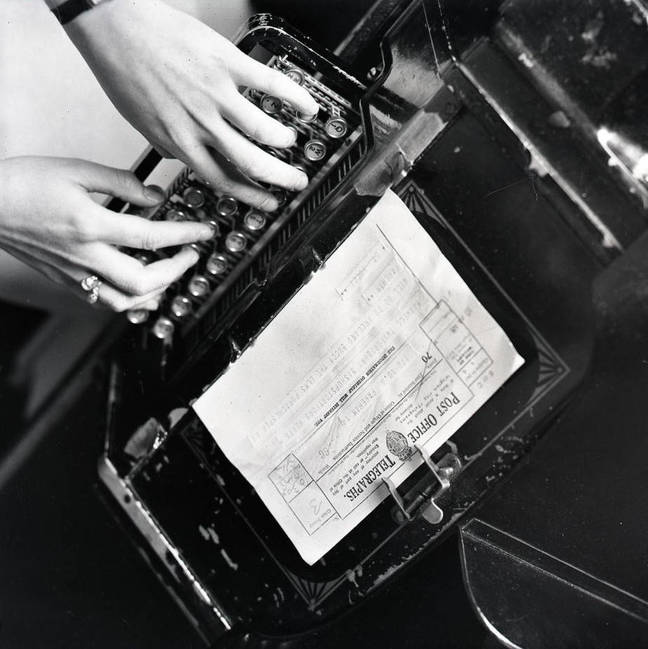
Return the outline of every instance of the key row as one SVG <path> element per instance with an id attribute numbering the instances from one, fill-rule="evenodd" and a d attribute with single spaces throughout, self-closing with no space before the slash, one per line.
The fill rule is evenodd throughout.
<path id="1" fill-rule="evenodd" d="M 337 140 L 346 136 L 349 128 L 347 121 L 342 117 L 337 115 L 333 115 L 328 118 L 323 127 L 326 134 L 331 138 Z M 260 97 L 258 103 L 262 110 L 272 116 L 280 115 L 286 107 L 285 102 L 279 98 L 266 94 Z M 298 121 L 304 124 L 311 124 L 317 120 L 317 115 L 308 115 L 298 112 L 295 115 Z M 285 125 L 290 128 L 290 125 Z"/>
<path id="2" fill-rule="evenodd" d="M 159 310 L 165 311 L 175 319 L 179 320 L 187 317 L 194 309 L 194 303 L 203 301 L 237 263 L 241 255 L 267 226 L 272 216 L 248 208 L 244 213 L 235 199 L 227 196 L 214 197 L 209 195 L 209 191 L 197 185 L 191 185 L 173 196 L 167 210 L 162 215 L 162 219 L 179 221 L 198 220 L 210 223 L 215 231 L 214 240 L 192 244 L 200 255 L 201 259 L 190 277 L 185 276 L 167 290 L 167 296 Z M 132 309 L 126 316 L 132 324 L 141 324 L 149 319 L 150 313 L 143 309 Z M 155 256 L 151 253 L 138 253 L 134 256 L 145 264 L 153 262 Z M 155 330 L 154 335 L 169 331 L 170 326 L 166 325 Z M 285 202 L 285 193 L 279 190 L 278 200 Z M 216 217 L 210 215 L 215 211 Z"/>

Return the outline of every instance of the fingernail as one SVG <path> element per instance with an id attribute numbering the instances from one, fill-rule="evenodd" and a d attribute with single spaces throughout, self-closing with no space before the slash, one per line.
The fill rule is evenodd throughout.
<path id="1" fill-rule="evenodd" d="M 262 202 L 258 205 L 258 209 L 259 209 L 265 212 L 273 212 L 279 208 L 279 204 L 276 198 L 271 195 L 265 198 L 264 198 Z"/>
<path id="2" fill-rule="evenodd" d="M 311 122 L 315 120 L 319 112 L 320 108 L 319 104 L 313 102 L 310 109 L 303 111 L 298 112 L 298 120 L 305 122 Z"/>
<path id="3" fill-rule="evenodd" d="M 297 130 L 293 127 L 286 127 L 287 132 L 285 136 L 285 146 L 288 147 L 292 146 L 296 143 L 298 135 Z"/>
<path id="4" fill-rule="evenodd" d="M 159 187 L 155 185 L 151 185 L 144 188 L 144 196 L 149 200 L 158 203 L 162 202 L 165 198 L 165 194 L 163 190 Z"/>
<path id="5" fill-rule="evenodd" d="M 200 240 L 208 240 L 214 237 L 217 233 L 216 227 L 211 224 L 206 223 L 200 236 Z"/>
<path id="6" fill-rule="evenodd" d="M 198 252 L 193 248 L 188 245 L 182 248 L 182 250 L 188 258 L 190 265 L 194 265 L 198 261 L 200 257 Z"/>
<path id="7" fill-rule="evenodd" d="M 305 112 L 301 111 L 297 114 L 297 118 L 302 122 L 307 124 L 312 122 L 316 120 L 318 110 L 314 112 Z"/>
<path id="8" fill-rule="evenodd" d="M 143 309 L 154 311 L 152 310 L 157 310 L 159 306 L 159 299 L 152 299 L 148 301 L 143 305 Z"/>
<path id="9" fill-rule="evenodd" d="M 309 180 L 306 174 L 300 173 L 299 175 L 299 179 L 295 184 L 294 186 L 295 190 L 300 191 L 304 189 L 308 186 Z"/>

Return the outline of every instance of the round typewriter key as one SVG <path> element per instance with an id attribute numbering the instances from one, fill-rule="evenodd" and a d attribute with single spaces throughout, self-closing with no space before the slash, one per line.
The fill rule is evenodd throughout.
<path id="1" fill-rule="evenodd" d="M 195 215 L 198 220 L 208 225 L 212 228 L 214 238 L 218 237 L 220 233 L 220 227 L 217 221 L 213 218 L 211 218 L 205 210 L 201 208 L 197 208 L 195 211 Z"/>
<path id="2" fill-rule="evenodd" d="M 325 127 L 325 131 L 330 138 L 337 139 L 343 138 L 346 134 L 348 130 L 348 126 L 346 120 L 340 117 L 332 117 L 326 122 Z"/>
<path id="3" fill-rule="evenodd" d="M 204 192 L 200 188 L 194 187 L 188 187 L 183 193 L 183 199 L 186 204 L 190 207 L 195 209 L 201 207 L 205 204 L 206 200 Z"/>
<path id="4" fill-rule="evenodd" d="M 269 151 L 273 156 L 285 161 L 289 160 L 288 159 L 288 155 L 285 150 L 284 150 L 268 147 Z"/>
<path id="5" fill-rule="evenodd" d="M 194 250 L 200 255 L 204 254 L 208 249 L 208 247 L 203 243 L 191 243 L 187 245 L 189 246 L 188 247 Z"/>
<path id="6" fill-rule="evenodd" d="M 216 206 L 217 213 L 221 216 L 225 217 L 232 216 L 238 211 L 238 205 L 237 201 L 233 198 L 228 196 L 223 196 L 218 199 Z"/>
<path id="7" fill-rule="evenodd" d="M 203 297 L 209 293 L 210 287 L 209 281 L 204 277 L 200 275 L 194 275 L 189 281 L 188 287 L 189 293 L 193 296 L 198 298 Z"/>
<path id="8" fill-rule="evenodd" d="M 217 276 L 224 274 L 227 271 L 228 265 L 227 259 L 222 255 L 217 253 L 214 253 L 207 259 L 205 267 L 208 273 L 212 275 Z"/>
<path id="9" fill-rule="evenodd" d="M 271 115 L 276 114 L 280 112 L 282 108 L 282 100 L 276 97 L 269 95 L 264 95 L 260 102 L 262 110 Z"/>
<path id="10" fill-rule="evenodd" d="M 145 309 L 132 309 L 127 312 L 127 320 L 133 324 L 142 324 L 148 319 L 149 315 L 149 311 Z"/>
<path id="11" fill-rule="evenodd" d="M 225 240 L 225 246 L 228 251 L 234 253 L 241 252 L 246 248 L 247 244 L 247 240 L 246 235 L 242 233 L 237 231 L 231 231 L 227 236 Z"/>
<path id="12" fill-rule="evenodd" d="M 196 221 L 197 220 L 204 223 L 209 226 L 212 230 L 212 237 L 217 238 L 220 233 L 220 227 L 218 221 L 214 218 L 209 216 L 205 209 L 197 208 L 195 212 Z M 206 245 L 210 242 L 207 241 L 202 242 Z"/>
<path id="13" fill-rule="evenodd" d="M 284 206 L 287 201 L 287 195 L 285 191 L 281 189 L 277 188 L 272 188 L 271 192 L 277 201 L 279 206 L 280 207 Z"/>
<path id="14" fill-rule="evenodd" d="M 177 295 L 171 302 L 170 309 L 173 315 L 177 318 L 183 318 L 187 316 L 191 311 L 191 304 L 190 300 L 186 297 L 181 295 Z"/>
<path id="15" fill-rule="evenodd" d="M 317 118 L 317 114 L 307 114 L 302 112 L 298 112 L 297 117 L 301 122 L 306 123 L 310 123 L 314 122 Z"/>
<path id="16" fill-rule="evenodd" d="M 292 165 L 293 167 L 294 168 L 300 171 L 301 171 L 308 176 L 308 173 L 304 165 L 297 163 Z"/>
<path id="17" fill-rule="evenodd" d="M 250 212 L 244 216 L 244 227 L 248 230 L 252 232 L 256 232 L 264 228 L 266 224 L 267 220 L 264 214 L 256 212 Z"/>
<path id="18" fill-rule="evenodd" d="M 174 323 L 167 317 L 161 316 L 154 324 L 152 328 L 152 332 L 154 336 L 160 339 L 165 340 L 170 338 L 173 334 L 175 327 Z"/>
<path id="19" fill-rule="evenodd" d="M 135 259 L 141 263 L 141 264 L 146 265 L 152 262 L 154 258 L 150 255 L 146 253 L 137 253 L 134 257 Z"/>
<path id="20" fill-rule="evenodd" d="M 167 221 L 171 221 L 178 222 L 192 220 L 192 219 L 188 212 L 178 207 L 176 207 L 171 209 L 166 213 L 165 218 Z"/>
<path id="21" fill-rule="evenodd" d="M 300 70 L 295 68 L 291 68 L 285 72 L 286 76 L 294 82 L 300 85 L 304 82 L 304 75 Z"/>
<path id="22" fill-rule="evenodd" d="M 320 161 L 325 157 L 326 153 L 326 147 L 324 143 L 320 140 L 316 139 L 312 139 L 307 142 L 304 146 L 304 154 L 307 159 L 312 162 Z"/>

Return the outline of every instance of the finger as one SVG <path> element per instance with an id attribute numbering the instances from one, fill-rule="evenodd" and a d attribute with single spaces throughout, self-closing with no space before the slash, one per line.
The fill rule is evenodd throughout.
<path id="1" fill-rule="evenodd" d="M 251 178 L 293 191 L 303 190 L 308 185 L 308 178 L 302 171 L 298 170 L 261 149 L 227 124 L 223 123 L 219 128 L 213 130 L 214 146 L 244 174 Z"/>
<path id="2" fill-rule="evenodd" d="M 139 261 L 105 244 L 94 244 L 88 252 L 88 256 L 93 261 L 91 267 L 95 273 L 129 296 L 145 296 L 162 291 L 181 277 L 193 266 L 197 263 L 199 256 L 196 251 L 188 247 L 183 249 L 171 257 L 166 258 L 144 265 Z"/>
<path id="3" fill-rule="evenodd" d="M 140 206 L 152 206 L 158 204 L 164 200 L 164 193 L 158 188 L 154 186 L 146 187 L 132 172 L 89 162 L 84 162 L 79 178 L 82 186 L 89 192 L 98 192 L 117 197 Z"/>
<path id="4" fill-rule="evenodd" d="M 68 287 L 81 300 L 88 303 L 88 292 L 81 288 L 81 281 L 94 272 L 85 268 L 59 261 L 51 262 L 36 257 L 28 252 L 13 248 L 8 250 L 11 254 L 24 263 L 32 267 L 57 284 Z M 155 311 L 158 307 L 161 296 L 159 291 L 154 291 L 144 295 L 132 296 L 125 293 L 102 281 L 99 291 L 97 302 L 91 306 L 103 306 L 119 312 L 135 308 L 142 308 Z"/>
<path id="5" fill-rule="evenodd" d="M 307 90 L 296 83 L 280 72 L 260 63 L 249 57 L 244 56 L 241 62 L 232 72 L 235 82 L 239 85 L 244 85 L 252 87 L 287 101 L 297 110 L 309 116 L 317 114 L 319 107 L 317 103 Z"/>
<path id="6" fill-rule="evenodd" d="M 122 312 L 134 309 L 144 309 L 153 311 L 157 309 L 159 305 L 159 297 L 157 293 L 153 293 L 143 296 L 130 296 L 125 294 L 121 291 L 106 283 L 102 283 L 99 288 L 98 295 L 98 304 L 117 312 Z"/>
<path id="7" fill-rule="evenodd" d="M 152 221 L 139 216 L 113 212 L 93 203 L 93 207 L 95 222 L 95 239 L 107 243 L 145 250 L 155 250 L 168 247 L 209 240 L 214 237 L 214 231 L 209 224 L 190 221 L 183 222 L 159 221 Z"/>
<path id="8" fill-rule="evenodd" d="M 160 156 L 161 157 L 167 159 L 172 159 L 176 157 L 174 156 L 162 146 L 157 144 L 153 145 L 152 145 L 154 149 Z"/>
<path id="9" fill-rule="evenodd" d="M 187 162 L 194 171 L 207 180 L 215 191 L 228 195 L 252 207 L 265 211 L 275 211 L 278 207 L 277 199 L 267 190 L 257 185 L 247 178 L 219 153 L 204 146 L 193 147 Z"/>
<path id="10" fill-rule="evenodd" d="M 97 289 L 97 302 L 89 302 L 89 292 L 81 288 L 81 282 L 90 275 L 97 274 L 90 269 L 72 265 L 63 265 L 53 270 L 60 275 L 60 282 L 69 286 L 77 296 L 85 302 L 96 307 L 105 307 L 117 312 L 121 312 L 136 308 L 144 308 L 148 310 L 155 310 L 159 306 L 160 294 L 158 290 L 142 295 L 133 296 L 127 294 L 108 283 L 105 278 L 100 277 L 101 282 Z"/>
<path id="11" fill-rule="evenodd" d="M 150 311 L 154 311 L 158 309 L 160 301 L 160 298 L 154 298 L 144 301 L 146 302 L 136 304 L 133 308 L 136 309 L 142 309 Z"/>
<path id="12" fill-rule="evenodd" d="M 236 126 L 251 138 L 263 144 L 274 147 L 281 148 L 289 147 L 295 144 L 296 138 L 295 132 L 285 126 L 265 113 L 255 105 L 236 91 L 224 103 L 222 114 L 228 121 Z"/>

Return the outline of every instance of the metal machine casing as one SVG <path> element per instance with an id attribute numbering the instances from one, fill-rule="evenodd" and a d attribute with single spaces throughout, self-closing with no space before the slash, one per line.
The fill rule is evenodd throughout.
<path id="1" fill-rule="evenodd" d="M 560 139 L 550 128 L 538 128 L 525 111 L 534 99 L 537 113 L 546 108 L 520 63 L 506 53 L 497 39 L 503 28 L 496 2 L 478 7 L 481 21 L 467 20 L 467 6 L 420 1 L 382 20 L 382 71 L 367 88 L 332 57 L 267 15 L 255 19 L 241 44 L 263 43 L 273 55 L 284 55 L 347 97 L 362 119 L 363 153 L 337 182 L 330 182 L 325 172 L 303 198 L 296 198 L 295 213 L 314 195 L 320 195 L 303 231 L 276 253 L 279 260 L 263 278 L 250 276 L 250 289 L 222 321 L 197 321 L 199 336 L 174 342 L 175 349 L 164 356 L 164 371 L 148 373 L 149 360 L 138 333 L 128 333 L 113 354 L 106 452 L 100 463 L 101 476 L 154 567 L 205 638 L 232 641 L 255 632 L 276 639 L 297 634 L 296 646 L 315 628 L 368 597 L 422 557 L 469 516 L 530 450 L 584 379 L 594 334 L 589 293 L 593 278 L 644 228 L 642 208 L 633 197 L 628 198 L 613 178 L 604 182 L 627 209 L 624 221 L 605 217 L 607 194 L 576 200 L 578 188 L 573 172 L 581 160 L 598 169 L 605 159 L 590 155 L 595 144 L 570 132 L 576 143 L 566 160 Z M 323 263 L 387 188 L 393 187 L 525 357 L 525 366 L 432 458 L 440 465 L 457 460 L 450 488 L 440 493 L 424 470 L 402 487 L 405 502 L 432 497 L 445 515 L 436 525 L 419 517 L 404 521 L 395 502 L 387 500 L 319 564 L 306 567 L 254 492 L 223 455 L 188 406 L 237 357 L 313 272 L 327 272 Z M 135 445 L 132 435 L 152 419 L 148 433 Z"/>

